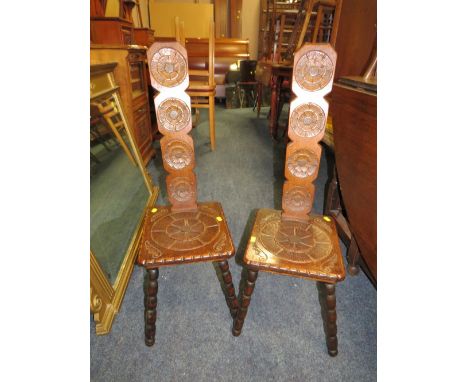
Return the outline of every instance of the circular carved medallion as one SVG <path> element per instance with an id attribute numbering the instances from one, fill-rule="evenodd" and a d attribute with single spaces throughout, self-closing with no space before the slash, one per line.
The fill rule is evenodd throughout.
<path id="1" fill-rule="evenodd" d="M 173 98 L 168 98 L 159 105 L 158 110 L 159 112 L 157 113 L 159 126 L 171 132 L 177 132 L 181 130 L 186 127 L 190 120 L 190 109 L 187 104 L 179 99 Z"/>
<path id="2" fill-rule="evenodd" d="M 165 148 L 164 159 L 168 165 L 172 168 L 177 170 L 183 168 L 187 166 L 192 162 L 193 154 L 193 148 L 189 144 L 184 141 L 178 140 L 171 140 Z"/>
<path id="3" fill-rule="evenodd" d="M 150 64 L 150 71 L 156 82 L 166 87 L 174 87 L 181 84 L 184 80 L 187 74 L 187 63 L 184 57 L 177 50 L 167 47 L 166 48 L 162 48 L 153 55 Z"/>
<path id="4" fill-rule="evenodd" d="M 193 250 L 207 245 L 214 241 L 219 235 L 220 231 L 220 227 L 216 217 L 205 211 L 198 210 L 193 212 L 178 212 L 162 215 L 154 220 L 151 230 L 151 238 L 160 247 L 164 249 L 181 250 Z"/>
<path id="5" fill-rule="evenodd" d="M 181 202 L 185 202 L 191 200 L 195 193 L 194 189 L 194 185 L 189 178 L 185 177 L 180 177 L 175 179 L 170 183 L 168 187 L 168 191 L 171 197 Z"/>
<path id="6" fill-rule="evenodd" d="M 333 74 L 333 63 L 328 55 L 321 51 L 309 51 L 299 59 L 295 67 L 294 73 L 296 81 L 300 87 L 308 91 L 316 91 L 323 88 L 332 80 Z"/>
<path id="7" fill-rule="evenodd" d="M 295 186 L 287 191 L 284 197 L 284 209 L 290 210 L 296 212 L 301 212 L 303 211 L 308 212 L 312 207 L 312 196 L 305 187 L 299 186 Z"/>
<path id="8" fill-rule="evenodd" d="M 325 127 L 325 114 L 321 107 L 316 104 L 312 103 L 307 103 L 299 106 L 294 109 L 291 114 L 290 120 L 290 124 L 291 128 L 297 135 L 302 137 L 309 138 L 317 136 Z"/>
<path id="9" fill-rule="evenodd" d="M 310 176 L 314 174 L 319 165 L 319 161 L 313 152 L 306 149 L 299 149 L 289 156 L 287 160 L 287 167 L 290 172 L 295 176 L 301 178 L 305 178 Z"/>
<path id="10" fill-rule="evenodd" d="M 259 238 L 259 244 L 263 249 L 281 259 L 296 263 L 308 263 L 324 259 L 331 254 L 333 247 L 328 233 L 318 225 L 308 222 L 302 222 L 287 220 L 282 220 L 278 214 L 267 219 L 261 223 Z"/>

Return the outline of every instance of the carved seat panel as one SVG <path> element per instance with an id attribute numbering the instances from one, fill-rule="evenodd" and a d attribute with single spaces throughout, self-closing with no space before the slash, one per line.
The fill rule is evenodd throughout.
<path id="1" fill-rule="evenodd" d="M 334 282 L 344 279 L 345 275 L 344 267 L 339 245 L 337 232 L 334 223 L 326 217 L 320 216 L 311 216 L 307 222 L 281 219 L 281 211 L 269 209 L 260 209 L 257 213 L 250 239 L 245 255 L 244 260 L 248 266 L 266 271 L 289 274 L 294 276 L 309 277 L 319 281 Z"/>
<path id="2" fill-rule="evenodd" d="M 148 268 L 183 263 L 224 260 L 232 256 L 235 250 L 221 205 L 216 202 L 198 203 L 198 208 L 193 211 L 171 211 L 169 207 L 159 206 L 147 212 L 138 262 Z"/>

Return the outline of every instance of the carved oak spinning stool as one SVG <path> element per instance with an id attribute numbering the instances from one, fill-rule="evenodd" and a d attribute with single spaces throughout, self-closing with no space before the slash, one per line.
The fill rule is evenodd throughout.
<path id="1" fill-rule="evenodd" d="M 221 205 L 216 202 L 197 203 L 196 188 L 196 179 L 193 169 L 195 165 L 194 149 L 192 139 L 187 133 L 192 129 L 190 98 L 185 92 L 189 83 L 186 50 L 178 43 L 154 43 L 147 52 L 152 86 L 160 92 L 154 99 L 159 130 L 165 136 L 160 140 L 164 167 L 169 174 L 166 178 L 168 196 L 171 206 L 156 206 L 146 212 L 139 254 L 138 263 L 146 268 L 148 280 L 145 289 L 145 343 L 149 346 L 153 345 L 155 340 L 157 298 L 159 267 L 164 266 L 208 261 L 216 262 L 221 271 L 223 284 L 226 294 L 226 300 L 232 316 L 236 316 L 238 305 L 227 260 L 234 255 L 235 250 Z"/>
<path id="2" fill-rule="evenodd" d="M 246 268 L 241 281 L 240 308 L 233 324 L 233 335 L 240 335 L 259 270 L 312 279 L 317 282 L 325 327 L 328 351 L 331 356 L 337 355 L 337 341 L 335 283 L 345 278 L 345 272 L 335 224 L 328 216 L 309 215 L 313 205 L 314 187 L 312 183 L 317 178 L 321 152 L 319 141 L 324 137 L 328 106 L 323 97 L 331 91 L 336 60 L 336 53 L 329 44 L 307 44 L 295 53 L 292 88 L 297 97 L 291 102 L 288 135 L 292 142 L 288 144 L 286 153 L 285 174 L 286 180 L 283 187 L 282 210 L 261 209 L 257 212 L 252 231 L 243 260 Z"/>

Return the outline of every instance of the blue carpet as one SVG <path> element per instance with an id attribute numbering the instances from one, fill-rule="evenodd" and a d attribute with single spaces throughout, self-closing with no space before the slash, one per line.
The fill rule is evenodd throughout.
<path id="1" fill-rule="evenodd" d="M 260 272 L 241 336 L 236 338 L 231 335 L 232 321 L 213 264 L 208 263 L 161 268 L 159 277 L 158 314 L 156 329 L 156 345 L 148 348 L 144 343 L 143 284 L 144 270 L 136 265 L 119 313 L 115 318 L 111 334 L 96 337 L 94 323 L 91 323 L 91 381 L 375 381 L 377 365 L 376 291 L 362 272 L 357 276 L 347 278 L 337 285 L 338 342 L 339 355 L 332 359 L 327 352 L 316 285 L 312 281 Z M 284 166 L 284 143 L 274 143 L 269 136 L 265 109 L 258 120 L 251 109 L 226 110 L 222 107 L 216 107 L 216 152 L 210 152 L 208 127 L 206 112 L 201 111 L 201 122 L 192 134 L 196 152 L 199 201 L 215 200 L 222 203 L 238 255 L 229 261 L 237 292 L 241 273 L 239 261 L 253 210 L 260 208 L 280 208 Z M 322 213 L 327 170 L 325 158 L 322 154 L 320 173 L 315 183 L 316 193 L 314 211 Z M 154 180 L 161 188 L 159 203 L 167 203 L 162 165 L 160 154 L 148 168 Z"/>

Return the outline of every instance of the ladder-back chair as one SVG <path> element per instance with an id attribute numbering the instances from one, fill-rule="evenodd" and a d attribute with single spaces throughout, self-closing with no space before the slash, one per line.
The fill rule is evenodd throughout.
<path id="1" fill-rule="evenodd" d="M 197 194 L 196 177 L 194 171 L 195 161 L 193 141 L 188 134 L 192 128 L 190 98 L 185 91 L 189 84 L 187 57 L 186 49 L 176 42 L 157 42 L 152 45 L 147 54 L 152 86 L 160 92 L 154 99 L 159 129 L 164 136 L 160 141 L 164 168 L 169 173 L 166 178 L 167 194 L 171 206 L 157 206 L 147 211 L 144 221 L 138 263 L 146 268 L 148 281 L 145 287 L 145 343 L 149 346 L 154 344 L 155 339 L 157 296 L 159 268 L 165 266 L 211 261 L 217 263 L 222 272 L 223 288 L 226 292 L 226 300 L 232 316 L 236 314 L 238 306 L 227 259 L 233 256 L 235 250 L 221 205 L 217 202 L 197 203 Z"/>
<path id="2" fill-rule="evenodd" d="M 315 189 L 313 183 L 318 174 L 321 151 L 320 140 L 324 137 L 328 108 L 324 96 L 331 91 L 337 54 L 329 44 L 306 44 L 294 56 L 292 90 L 297 96 L 291 103 L 288 134 L 292 142 L 287 145 L 285 164 L 285 178 L 282 200 L 282 211 L 270 209 L 259 209 L 256 215 L 250 238 L 243 259 L 246 268 L 242 277 L 239 310 L 233 325 L 233 336 L 240 335 L 259 270 L 311 279 L 317 282 L 322 309 L 327 342 L 328 352 L 331 356 L 337 355 L 337 340 L 335 284 L 346 276 L 334 221 L 327 216 L 309 215 L 312 209 Z"/>
<path id="3" fill-rule="evenodd" d="M 189 73 L 190 79 L 187 93 L 191 98 L 191 107 L 197 110 L 197 116 L 199 108 L 208 108 L 209 116 L 209 129 L 211 150 L 214 151 L 216 147 L 215 126 L 215 103 L 216 85 L 214 76 L 215 44 L 215 26 L 213 21 L 211 21 L 209 27 L 208 50 L 206 53 L 207 64 L 205 69 L 189 69 Z M 184 23 L 180 21 L 177 16 L 175 20 L 176 40 L 185 47 L 185 40 Z"/>

